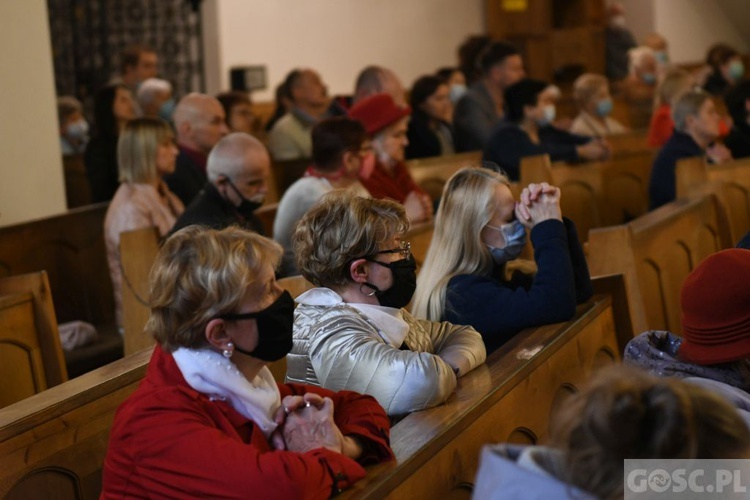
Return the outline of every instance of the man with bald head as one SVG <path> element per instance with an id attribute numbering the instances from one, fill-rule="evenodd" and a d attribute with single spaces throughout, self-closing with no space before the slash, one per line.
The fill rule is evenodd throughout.
<path id="1" fill-rule="evenodd" d="M 213 97 L 205 94 L 191 93 L 182 98 L 175 109 L 173 115 L 173 120 L 176 131 L 177 143 L 180 151 L 176 163 L 175 172 L 165 177 L 166 182 L 171 191 L 179 197 L 185 206 L 189 205 L 207 182 L 206 165 L 208 155 L 211 150 L 229 131 L 225 122 L 225 115 L 222 105 Z"/>
<path id="2" fill-rule="evenodd" d="M 406 107 L 407 105 L 404 88 L 397 75 L 390 69 L 379 66 L 372 65 L 363 69 L 358 76 L 355 85 L 355 92 L 352 101 L 352 105 L 360 101 L 375 94 L 384 93 L 390 94 L 397 106 L 402 107 Z"/>
<path id="3" fill-rule="evenodd" d="M 251 135 L 241 132 L 237 132 L 228 135 L 218 142 L 208 156 L 207 165 L 208 182 L 176 222 L 172 230 L 173 232 L 189 225 L 197 224 L 219 229 L 232 225 L 236 225 L 264 235 L 262 223 L 254 212 L 261 206 L 268 191 L 268 181 L 270 173 L 270 158 L 263 144 Z"/>
<path id="4" fill-rule="evenodd" d="M 274 159 L 282 161 L 287 160 L 310 158 L 312 153 L 311 130 L 317 122 L 326 117 L 330 100 L 327 95 L 327 89 L 317 72 L 309 68 L 295 70 L 290 73 L 286 80 L 291 98 L 292 108 L 281 118 L 274 125 L 269 134 L 269 148 Z"/>

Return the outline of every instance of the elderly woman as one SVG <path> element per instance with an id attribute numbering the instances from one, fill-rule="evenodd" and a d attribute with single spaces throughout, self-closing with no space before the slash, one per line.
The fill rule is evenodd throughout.
<path id="1" fill-rule="evenodd" d="M 134 394 L 119 408 L 114 421 L 104 466 L 102 498 L 142 497 L 261 498 L 327 498 L 366 475 L 361 464 L 389 460 L 393 455 L 388 445 L 389 423 L 385 413 L 372 398 L 348 392 L 336 393 L 317 388 L 276 384 L 267 364 L 285 357 L 292 344 L 293 299 L 275 282 L 274 273 L 282 249 L 273 241 L 235 227 L 218 231 L 193 226 L 172 235 L 161 248 L 151 271 L 151 314 L 145 330 L 158 341 L 144 379 Z"/>
<path id="2" fill-rule="evenodd" d="M 88 140 L 89 125 L 83 115 L 83 108 L 81 103 L 74 96 L 61 96 L 57 98 L 57 104 L 60 144 L 62 155 L 66 156 L 84 153 Z"/>
<path id="3" fill-rule="evenodd" d="M 118 143 L 118 159 L 121 183 L 106 213 L 104 224 L 104 232 L 109 268 L 113 286 L 115 299 L 117 323 L 122 327 L 122 269 L 120 261 L 119 246 L 121 233 L 149 227 L 156 227 L 162 238 L 169 233 L 177 218 L 184 210 L 183 204 L 169 189 L 163 181 L 163 176 L 174 171 L 178 150 L 174 143 L 174 135 L 169 125 L 161 119 L 147 118 L 139 118 L 127 123 L 124 128 Z"/>
<path id="4" fill-rule="evenodd" d="M 639 496 L 625 487 L 632 482 L 624 480 L 623 458 L 658 459 L 666 464 L 669 459 L 742 459 L 750 457 L 750 430 L 724 399 L 700 387 L 676 380 L 658 379 L 633 369 L 614 367 L 597 374 L 583 391 L 566 401 L 562 410 L 551 427 L 551 441 L 556 447 L 522 446 L 511 444 L 491 445 L 484 448 L 474 490 L 474 498 L 513 500 L 533 498 L 575 499 L 582 500 L 632 498 Z"/>
<path id="5" fill-rule="evenodd" d="M 492 352 L 524 328 L 569 320 L 575 315 L 576 304 L 588 300 L 593 293 L 583 252 L 573 223 L 560 215 L 560 190 L 546 184 L 532 184 L 523 190 L 519 204 L 514 200 L 506 177 L 488 168 L 461 169 L 446 184 L 436 219 L 433 237 L 419 278 L 412 311 L 416 317 L 436 321 L 442 320 L 472 326 L 481 334 L 488 352 Z M 509 271 L 508 265 L 519 256 L 526 243 L 527 228 L 533 245 L 538 270 L 534 276 Z"/>
<path id="6" fill-rule="evenodd" d="M 414 181 L 405 164 L 405 149 L 409 143 L 407 136 L 410 108 L 398 106 L 391 95 L 386 93 L 379 93 L 359 101 L 349 110 L 349 117 L 362 123 L 371 139 L 376 158 L 375 168 L 371 172 L 361 173 L 361 183 L 374 198 L 389 198 L 403 204 L 409 219 L 412 223 L 432 219 L 432 200 Z"/>
<path id="7" fill-rule="evenodd" d="M 628 51 L 629 67 L 629 74 L 627 78 L 621 82 L 621 89 L 625 98 L 630 101 L 652 101 L 658 80 L 658 73 L 659 69 L 657 60 L 653 50 L 645 46 L 639 46 Z"/>
<path id="8" fill-rule="evenodd" d="M 409 225 L 402 206 L 392 201 L 359 197 L 347 192 L 331 192 L 299 222 L 293 241 L 298 267 L 304 277 L 318 287 L 298 296 L 294 327 L 294 347 L 288 358 L 287 380 L 310 383 L 334 390 L 352 390 L 373 395 L 390 415 L 399 415 L 435 406 L 445 401 L 456 387 L 456 379 L 484 362 L 486 353 L 479 334 L 470 327 L 414 319 L 404 308 L 410 301 L 416 285 L 415 263 L 407 242 L 402 239 Z"/>
<path id="9" fill-rule="evenodd" d="M 726 397 L 733 402 L 746 422 L 750 425 L 750 312 L 750 289 L 746 286 L 750 275 L 750 249 L 736 248 L 721 251 L 708 257 L 692 271 L 683 284 L 680 298 L 682 313 L 681 319 L 683 332 L 682 338 L 666 331 L 647 331 L 630 341 L 625 350 L 624 357 L 625 361 L 645 369 L 658 376 L 675 376 L 703 386 Z"/>
<path id="10" fill-rule="evenodd" d="M 155 78 L 150 78 L 143 81 L 138 88 L 136 97 L 144 117 L 161 118 L 170 123 L 176 106 L 172 85 L 166 80 Z"/>
<path id="11" fill-rule="evenodd" d="M 408 127 L 407 135 L 408 143 L 405 154 L 407 159 L 430 157 L 453 154 L 455 153 L 451 128 L 453 108 L 450 98 L 448 83 L 436 76 L 425 76 L 420 78 L 413 84 L 410 95 L 410 104 L 413 111 Z"/>
<path id="12" fill-rule="evenodd" d="M 613 101 L 609 91 L 608 79 L 601 75 L 587 73 L 581 76 L 575 81 L 573 90 L 574 98 L 579 108 L 580 112 L 573 122 L 570 131 L 575 134 L 593 137 L 624 133 L 628 130 L 621 124 L 609 116 L 613 109 Z"/>

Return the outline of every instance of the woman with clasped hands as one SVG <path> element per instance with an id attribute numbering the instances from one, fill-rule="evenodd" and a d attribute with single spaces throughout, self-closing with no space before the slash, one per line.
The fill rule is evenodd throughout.
<path id="1" fill-rule="evenodd" d="M 284 357 L 292 346 L 292 317 L 295 305 L 290 295 L 278 286 L 273 273 L 283 251 L 279 245 L 256 234 L 232 227 L 220 231 L 192 226 L 173 234 L 160 249 L 151 272 L 150 317 L 145 330 L 158 340 L 144 379 L 116 413 L 104 466 L 102 498 L 144 497 L 165 498 L 326 498 L 365 476 L 364 465 L 394 458 L 389 446 L 389 423 L 385 413 L 373 398 L 350 392 L 337 392 L 294 384 L 278 385 L 266 365 Z"/>
<path id="2" fill-rule="evenodd" d="M 560 207 L 560 190 L 545 183 L 531 184 L 524 189 L 518 201 L 514 200 L 507 177 L 487 167 L 463 168 L 449 180 L 444 189 L 431 243 L 419 277 L 411 312 L 418 318 L 470 325 L 482 335 L 488 353 L 492 352 L 524 328 L 570 320 L 575 313 L 576 305 L 591 298 L 592 290 L 587 266 L 573 223 L 562 217 Z M 526 244 L 528 230 L 538 271 L 533 275 L 511 270 Z"/>

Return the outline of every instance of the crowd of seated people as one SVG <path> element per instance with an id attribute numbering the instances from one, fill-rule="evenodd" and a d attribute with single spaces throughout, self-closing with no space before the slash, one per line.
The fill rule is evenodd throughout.
<path id="1" fill-rule="evenodd" d="M 352 95 L 330 97 L 320 75 L 312 68 L 293 69 L 276 90 L 276 112 L 266 124 L 258 123 L 249 93 L 233 91 L 214 96 L 193 92 L 176 99 L 170 81 L 158 78 L 156 53 L 142 47 L 123 56 L 122 75 L 96 93 L 91 139 L 80 103 L 69 97 L 58 100 L 60 139 L 63 154 L 84 154 L 94 201 L 111 201 L 105 220 L 106 245 L 115 293 L 118 325 L 122 326 L 119 236 L 126 231 L 155 226 L 164 241 L 152 270 L 147 332 L 158 340 L 144 382 L 116 414 L 104 469 L 103 498 L 148 494 L 230 496 L 253 490 L 267 495 L 328 496 L 364 477 L 366 465 L 393 459 L 387 419 L 440 405 L 450 398 L 462 377 L 526 328 L 570 320 L 594 292 L 575 225 L 561 214 L 559 189 L 544 182 L 521 186 L 517 201 L 510 192 L 524 157 L 547 153 L 553 162 L 605 161 L 613 154 L 605 137 L 629 131 L 612 116 L 615 99 L 655 102 L 648 142 L 657 150 L 650 183 L 650 208 L 656 208 L 675 199 L 675 164 L 682 158 L 705 155 L 715 164 L 750 155 L 750 95 L 740 54 L 726 46 L 713 47 L 706 61 L 712 70 L 703 87 L 726 105 L 732 124 L 723 122 L 711 94 L 693 88 L 695 75 L 669 65 L 666 40 L 653 33 L 639 47 L 625 26 L 622 6 L 614 2 L 609 11 L 608 76 L 582 73 L 571 90 L 579 111 L 568 130 L 556 121 L 560 88 L 526 76 L 521 52 L 510 43 L 472 36 L 460 50 L 460 64 L 418 77 L 407 94 L 394 70 L 371 64 L 358 73 Z M 667 332 L 648 332 L 630 342 L 625 358 L 662 379 L 637 371 L 612 370 L 572 399 L 553 429 L 550 448 L 500 445 L 485 450 L 474 495 L 510 498 L 529 487 L 550 493 L 576 490 L 583 497 L 612 497 L 621 493 L 623 457 L 734 458 L 750 454 L 750 397 L 746 378 L 747 294 L 741 293 L 750 256 L 745 248 L 712 255 L 693 272 L 683 288 L 684 339 Z M 410 175 L 406 161 L 467 151 L 482 152 L 485 162 L 459 170 L 447 181 L 433 221 L 434 204 Z M 273 161 L 311 160 L 306 172 L 281 195 L 270 240 L 256 213 L 268 195 Z M 419 274 L 405 233 L 413 223 L 435 224 L 431 242 Z M 316 286 L 294 300 L 276 284 L 276 277 L 300 275 Z M 287 356 L 286 384 L 275 383 L 266 365 Z M 534 263 L 518 258 L 527 244 L 533 249 Z M 703 423 L 678 430 L 673 420 Z M 268 143 L 251 135 L 266 126 Z"/>

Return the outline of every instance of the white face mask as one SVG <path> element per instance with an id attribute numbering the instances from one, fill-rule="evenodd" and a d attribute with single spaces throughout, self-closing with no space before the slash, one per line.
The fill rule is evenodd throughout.
<path id="1" fill-rule="evenodd" d="M 537 119 L 537 124 L 540 126 L 544 126 L 549 125 L 555 120 L 556 116 L 556 109 L 554 104 L 549 104 L 544 106 L 543 111 L 543 116 Z"/>
<path id="2" fill-rule="evenodd" d="M 66 129 L 66 136 L 70 138 L 75 140 L 82 141 L 86 139 L 88 135 L 89 130 L 89 126 L 85 119 L 81 118 L 75 122 L 69 124 Z"/>
<path id="3" fill-rule="evenodd" d="M 456 104 L 467 91 L 467 87 L 462 84 L 453 84 L 450 88 L 449 95 L 450 99 L 453 104 Z"/>

